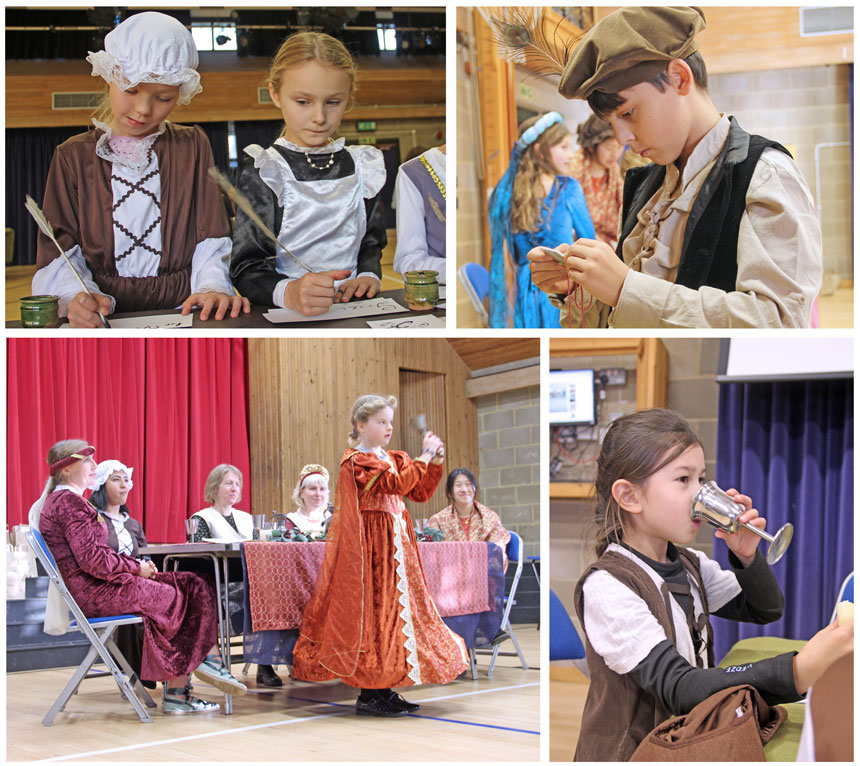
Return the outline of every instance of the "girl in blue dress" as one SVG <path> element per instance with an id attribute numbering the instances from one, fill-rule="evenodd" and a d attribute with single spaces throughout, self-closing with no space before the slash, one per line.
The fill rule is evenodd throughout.
<path id="1" fill-rule="evenodd" d="M 513 149 L 508 169 L 494 191 L 490 201 L 489 214 L 492 239 L 492 256 L 490 272 L 490 327 L 536 328 L 560 326 L 560 310 L 551 304 L 547 296 L 532 282 L 526 253 L 540 245 L 554 247 L 570 238 L 594 238 L 594 229 L 580 184 L 569 175 L 573 153 L 573 138 L 557 112 L 550 113 L 524 121 L 520 126 L 519 138 Z M 514 261 L 514 284 L 509 290 L 506 280 L 505 266 L 508 256 Z"/>

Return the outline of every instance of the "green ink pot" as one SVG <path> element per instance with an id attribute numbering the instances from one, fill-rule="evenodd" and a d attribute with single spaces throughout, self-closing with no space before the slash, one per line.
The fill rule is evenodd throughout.
<path id="1" fill-rule="evenodd" d="M 417 270 L 404 273 L 405 287 L 405 299 L 409 308 L 416 311 L 431 310 L 435 307 L 439 300 L 439 294 L 437 278 L 439 272 L 432 270 Z"/>
<path id="2" fill-rule="evenodd" d="M 23 297 L 20 301 L 21 322 L 23 327 L 38 328 L 58 327 L 58 297 L 49 295 Z"/>

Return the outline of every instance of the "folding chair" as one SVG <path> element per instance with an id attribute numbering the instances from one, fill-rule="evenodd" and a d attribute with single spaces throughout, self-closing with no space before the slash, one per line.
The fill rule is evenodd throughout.
<path id="1" fill-rule="evenodd" d="M 589 676 L 587 664 L 585 660 L 585 648 L 573 622 L 562 602 L 554 590 L 550 589 L 549 616 L 549 660 L 573 660 L 575 666 L 583 672 L 587 677 Z"/>
<path id="2" fill-rule="evenodd" d="M 462 265 L 458 270 L 458 276 L 472 304 L 485 326 L 489 326 L 489 317 L 482 302 L 489 292 L 489 275 L 487 269 L 477 263 L 471 262 Z"/>
<path id="3" fill-rule="evenodd" d="M 505 597 L 505 605 L 500 630 L 507 632 L 516 650 L 515 652 L 500 652 L 500 643 L 491 649 L 472 649 L 473 679 L 476 674 L 476 664 L 474 660 L 474 654 L 481 653 L 491 653 L 492 657 L 487 672 L 487 677 L 492 677 L 496 661 L 499 656 L 518 656 L 524 671 L 529 669 L 519 645 L 514 631 L 510 622 L 510 612 L 515 602 L 515 595 L 522 574 L 524 563 L 522 538 L 516 532 L 510 532 L 510 540 L 507 545 L 506 552 L 509 562 L 516 565 L 513 579 L 508 593 Z"/>
<path id="4" fill-rule="evenodd" d="M 851 601 L 853 604 L 853 570 L 845 579 L 842 584 L 838 593 L 832 614 L 829 622 L 832 623 L 836 618 L 837 605 L 842 601 Z"/>
<path id="5" fill-rule="evenodd" d="M 97 677 L 88 674 L 94 663 L 101 659 L 112 675 L 121 693 L 134 708 L 141 722 L 150 724 L 152 720 L 144 706 L 152 708 L 157 706 L 114 642 L 112 637 L 117 627 L 142 622 L 142 618 L 134 615 L 122 615 L 107 617 L 87 618 L 65 585 L 56 565 L 54 558 L 40 532 L 33 527 L 25 536 L 52 583 L 57 587 L 73 617 L 69 628 L 82 632 L 91 643 L 90 650 L 43 720 L 43 725 L 50 726 L 58 713 L 63 711 L 70 697 L 77 692 L 80 685 L 85 678 Z M 143 704 L 135 693 L 135 688 L 142 697 Z"/>

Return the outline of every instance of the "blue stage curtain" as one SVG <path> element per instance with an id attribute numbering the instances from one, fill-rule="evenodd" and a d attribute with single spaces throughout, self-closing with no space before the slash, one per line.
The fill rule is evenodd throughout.
<path id="1" fill-rule="evenodd" d="M 773 568 L 786 599 L 783 617 L 771 625 L 760 626 L 713 618 L 717 658 L 723 656 L 738 639 L 764 635 L 806 640 L 828 623 L 840 585 L 853 566 L 853 379 L 792 382 L 722 384 L 720 388 L 716 480 L 723 489 L 733 487 L 750 496 L 772 532 L 788 521 L 794 525 L 794 538 L 786 554 Z M 715 540 L 714 558 L 724 567 L 728 567 L 727 549 L 723 541 Z M 767 550 L 763 540 L 759 550 Z"/>

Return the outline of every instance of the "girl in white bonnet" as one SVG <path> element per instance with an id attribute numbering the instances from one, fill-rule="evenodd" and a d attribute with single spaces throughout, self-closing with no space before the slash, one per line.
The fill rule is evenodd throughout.
<path id="1" fill-rule="evenodd" d="M 213 162 L 211 148 L 202 130 L 168 123 L 167 118 L 176 106 L 186 104 L 201 91 L 197 51 L 190 33 L 178 20 L 158 12 L 142 12 L 127 18 L 105 37 L 105 49 L 88 55 L 95 76 L 101 76 L 108 84 L 108 93 L 93 118 L 94 129 L 69 139 L 55 150 L 46 186 L 43 209 L 61 246 L 84 278 L 94 297 L 87 296 L 51 240 L 39 234 L 36 271 L 32 287 L 34 294 L 52 294 L 60 297 L 60 312 L 76 327 L 100 327 L 100 317 L 117 311 L 168 310 L 181 306 L 183 315 L 201 305 L 201 320 L 214 313 L 216 320 L 251 310 L 248 301 L 236 295 L 229 277 L 230 229 L 216 186 L 206 175 Z"/>

